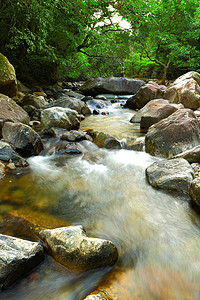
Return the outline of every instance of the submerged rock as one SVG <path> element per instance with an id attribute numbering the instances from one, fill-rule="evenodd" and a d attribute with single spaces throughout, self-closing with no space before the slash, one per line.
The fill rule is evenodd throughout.
<path id="1" fill-rule="evenodd" d="M 190 165 L 185 159 L 181 158 L 176 158 L 178 159 L 165 160 L 161 160 L 163 161 L 156 162 L 149 166 L 146 170 L 146 174 L 148 182 L 153 186 L 156 187 L 163 189 L 170 190 L 179 191 L 184 193 L 188 193 L 190 185 L 195 176 L 194 172 L 191 166 Z"/>
<path id="2" fill-rule="evenodd" d="M 185 151 L 190 149 L 200 144 L 200 123 L 191 109 L 179 109 L 168 117 L 151 126 L 149 129 L 145 138 L 145 148 L 146 152 L 152 155 L 156 155 L 164 157 L 171 157 Z"/>
<path id="3" fill-rule="evenodd" d="M 39 243 L 33 242 L 28 241 L 13 237 L 0 234 L 0 257 L 1 255 L 0 264 L 0 290 L 10 285 L 32 269 L 41 262 L 44 258 L 44 254 L 43 247 Z"/>
<path id="4" fill-rule="evenodd" d="M 43 150 L 43 143 L 39 135 L 30 127 L 21 123 L 18 123 L 6 122 L 3 127 L 2 133 L 4 140 L 10 143 L 16 150 L 19 153 L 23 156 L 26 157 L 37 155 Z"/>
<path id="5" fill-rule="evenodd" d="M 80 272 L 84 272 L 88 270 L 101 267 L 110 266 L 114 265 L 118 258 L 118 254 L 116 246 L 110 241 L 96 238 L 87 237 L 85 232 L 82 226 L 71 226 L 67 227 L 58 228 L 51 230 L 44 230 L 40 232 L 40 235 L 46 244 L 48 248 L 48 250 L 54 258 L 62 264 L 74 271 Z"/>
<path id="6" fill-rule="evenodd" d="M 78 112 L 69 108 L 55 107 L 51 107 L 53 108 L 49 108 L 42 111 L 41 117 L 41 121 L 46 129 L 50 129 L 52 127 L 58 127 L 63 128 L 68 130 L 77 129 L 80 127 L 79 117 Z"/>
<path id="7" fill-rule="evenodd" d="M 140 87 L 144 85 L 145 83 L 144 81 L 135 79 L 119 77 L 113 77 L 105 78 L 100 77 L 96 78 L 92 78 L 87 81 L 81 86 L 81 90 L 84 95 L 90 95 L 95 96 L 99 94 L 106 94 L 104 93 L 119 95 L 123 95 L 125 94 L 130 95 L 137 93 Z"/>
<path id="8" fill-rule="evenodd" d="M 114 149 L 119 149 L 123 148 L 121 146 L 120 140 L 119 142 L 115 137 L 111 136 L 110 135 L 103 132 L 101 132 L 90 130 L 92 131 L 88 131 L 88 134 L 92 137 L 93 141 L 97 146 L 101 148 Z"/>
<path id="9" fill-rule="evenodd" d="M 8 60 L 4 55 L 0 53 L 0 93 L 7 95 L 7 96 L 12 97 L 16 95 L 17 93 L 17 83 L 15 70 L 11 63 Z"/>
<path id="10" fill-rule="evenodd" d="M 200 107 L 200 74 L 196 72 L 192 71 L 191 71 L 177 78 L 172 85 L 170 85 L 168 89 L 165 91 L 164 98 L 169 100 L 170 102 L 177 103 L 181 103 L 187 108 L 193 109 L 194 110 Z"/>

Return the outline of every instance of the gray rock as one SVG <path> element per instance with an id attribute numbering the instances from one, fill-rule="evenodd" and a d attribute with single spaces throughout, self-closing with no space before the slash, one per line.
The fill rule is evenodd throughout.
<path id="1" fill-rule="evenodd" d="M 51 107 L 53 108 L 49 108 L 42 111 L 41 116 L 41 121 L 46 129 L 50 129 L 52 127 L 58 127 L 63 128 L 68 130 L 77 129 L 80 127 L 79 117 L 78 112 L 69 108 L 55 107 Z"/>
<path id="2" fill-rule="evenodd" d="M 189 163 L 184 159 L 182 158 L 177 158 L 179 159 L 164 160 L 157 162 L 154 163 L 147 168 L 146 171 L 147 180 L 152 186 L 157 187 L 162 189 L 178 191 L 180 192 L 187 193 L 189 192 L 189 187 L 195 175 L 193 170 Z"/>
<path id="3" fill-rule="evenodd" d="M 145 148 L 146 152 L 152 155 L 156 155 L 168 158 L 188 150 L 200 144 L 200 122 L 195 116 L 192 110 L 188 109 L 179 109 L 168 117 L 151 126 L 148 131 L 145 138 Z"/>
<path id="4" fill-rule="evenodd" d="M 43 143 L 39 135 L 30 127 L 21 123 L 18 123 L 6 122 L 3 127 L 2 132 L 3 137 L 5 141 L 9 143 L 15 148 L 18 153 L 24 157 L 27 157 L 37 155 L 43 150 Z"/>
<path id="5" fill-rule="evenodd" d="M 117 249 L 114 244 L 110 241 L 96 238 L 87 237 L 85 232 L 82 226 L 70 226 L 68 227 L 57 228 L 52 230 L 44 230 L 39 233 L 41 237 L 47 245 L 49 253 L 59 262 L 72 270 L 79 272 L 84 272 L 96 268 L 114 265 L 118 258 L 118 254 Z"/>
<path id="6" fill-rule="evenodd" d="M 44 258 L 44 254 L 43 247 L 37 243 L 28 241 L 13 237 L 0 234 L 0 258 L 1 256 L 0 263 L 0 290 L 10 285 L 32 269 L 41 262 Z"/>
<path id="7" fill-rule="evenodd" d="M 92 78 L 85 82 L 81 88 L 82 93 L 86 95 L 93 95 L 104 94 L 106 93 L 118 95 L 131 94 L 136 94 L 139 89 L 139 88 L 145 84 L 145 82 L 141 80 L 127 78 L 119 77 L 113 77 L 105 78 L 99 77 L 97 78 Z"/>
<path id="8" fill-rule="evenodd" d="M 74 154 L 80 154 L 82 153 L 82 149 L 78 143 L 72 142 L 61 141 L 60 143 L 59 143 L 48 151 L 47 154 L 48 155 L 56 154 L 57 155 Z"/>
<path id="9" fill-rule="evenodd" d="M 0 160 L 5 161 L 7 162 L 11 160 L 14 161 L 18 161 L 22 159 L 22 158 L 19 154 L 15 152 L 9 144 L 0 140 Z"/>
<path id="10" fill-rule="evenodd" d="M 68 108 L 69 108 L 76 111 L 80 114 L 86 115 L 90 115 L 91 114 L 90 110 L 84 102 L 79 99 L 78 99 L 64 95 L 65 96 L 61 96 L 56 100 L 45 106 L 45 108 L 57 107 Z"/>
<path id="11" fill-rule="evenodd" d="M 69 96 L 70 97 L 76 98 L 77 99 L 82 100 L 85 96 L 80 93 L 79 93 L 72 91 L 66 91 L 68 92 L 64 92 L 64 94 Z"/>
<path id="12" fill-rule="evenodd" d="M 198 177 L 194 179 L 191 184 L 189 189 L 189 193 L 193 201 L 199 206 L 200 206 L 200 177 Z"/>
<path id="13" fill-rule="evenodd" d="M 32 95 L 31 94 L 27 94 L 29 95 L 24 96 L 22 100 L 21 101 L 21 106 L 25 106 L 30 105 L 38 109 L 42 108 L 46 103 L 45 99 L 44 98 L 44 97 Z"/>
<path id="14" fill-rule="evenodd" d="M 164 98 L 169 100 L 170 102 L 177 103 L 181 103 L 185 106 L 183 107 L 189 108 L 194 110 L 200 107 L 200 74 L 196 72 L 192 71 L 191 71 L 179 77 L 175 80 L 173 84 L 171 84 L 164 94 Z"/>

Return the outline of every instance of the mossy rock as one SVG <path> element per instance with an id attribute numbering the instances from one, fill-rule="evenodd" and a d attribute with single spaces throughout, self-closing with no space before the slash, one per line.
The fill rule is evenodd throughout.
<path id="1" fill-rule="evenodd" d="M 17 83 L 15 70 L 11 63 L 8 60 L 4 55 L 0 53 L 0 93 L 7 95 L 11 97 L 16 96 L 17 92 Z"/>

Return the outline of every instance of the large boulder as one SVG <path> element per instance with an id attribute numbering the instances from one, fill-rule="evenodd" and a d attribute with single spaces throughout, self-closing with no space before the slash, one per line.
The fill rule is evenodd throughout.
<path id="1" fill-rule="evenodd" d="M 3 137 L 5 141 L 9 143 L 15 148 L 18 153 L 24 157 L 27 157 L 37 155 L 43 150 L 43 143 L 39 135 L 30 127 L 21 123 L 18 123 L 6 122 L 3 127 L 2 132 Z"/>
<path id="2" fill-rule="evenodd" d="M 66 95 L 62 96 L 61 96 L 56 100 L 45 106 L 45 108 L 57 107 L 68 108 L 72 109 L 76 111 L 80 114 L 86 115 L 90 115 L 91 114 L 90 110 L 86 104 L 82 101 L 79 99 L 74 98 Z"/>
<path id="3" fill-rule="evenodd" d="M 39 243 L 33 242 L 28 241 L 13 237 L 0 234 L 0 253 L 1 257 L 0 262 L 0 289 L 9 286 L 32 269 L 41 262 L 44 258 L 44 254 L 43 247 Z"/>
<path id="4" fill-rule="evenodd" d="M 17 93 L 17 83 L 15 71 L 14 67 L 12 65 L 5 56 L 0 53 L 0 93 L 7 95 L 7 96 L 12 97 L 16 95 Z"/>
<path id="5" fill-rule="evenodd" d="M 42 108 L 45 104 L 46 106 L 46 102 L 44 98 L 45 97 L 40 96 L 37 96 L 29 94 L 27 95 L 25 95 L 20 102 L 21 107 L 22 106 L 26 106 L 30 105 L 38 109 Z"/>
<path id="6" fill-rule="evenodd" d="M 187 108 L 194 110 L 200 107 L 200 74 L 196 72 L 192 71 L 181 76 L 175 80 L 173 84 L 169 86 L 169 88 L 165 91 L 164 98 L 169 100 L 170 102 L 177 103 L 181 103 Z"/>
<path id="7" fill-rule="evenodd" d="M 146 152 L 152 155 L 156 155 L 164 157 L 171 157 L 185 151 L 190 149 L 200 144 L 200 122 L 195 116 L 193 111 L 189 109 L 179 109 L 168 117 L 151 126 L 149 129 L 145 138 L 145 148 Z"/>
<path id="8" fill-rule="evenodd" d="M 105 93 L 118 95 L 122 95 L 127 94 L 132 95 L 136 93 L 140 88 L 142 86 L 146 83 L 145 82 L 141 80 L 127 78 L 119 77 L 111 77 L 107 78 L 97 77 L 99 78 L 94 78 L 90 79 L 84 83 L 81 87 L 81 90 L 83 94 L 87 95 L 91 95 L 95 96 L 99 94 L 103 94 Z"/>
<path id="9" fill-rule="evenodd" d="M 1 135 L 1 130 L 3 125 L 5 121 L 20 122 L 26 124 L 28 124 L 30 120 L 29 117 L 28 113 L 24 110 L 18 105 L 10 98 L 9 97 L 2 94 L 0 94 L 0 137 Z"/>
<path id="10" fill-rule="evenodd" d="M 164 86 L 161 86 L 154 82 L 150 82 L 140 87 L 139 91 L 132 97 L 128 99 L 125 106 L 131 109 L 140 109 L 146 105 L 150 100 L 162 98 L 165 88 Z"/>
<path id="11" fill-rule="evenodd" d="M 184 108 L 184 106 L 180 104 L 171 104 L 168 100 L 160 99 L 156 99 L 148 102 L 145 106 L 135 113 L 135 115 L 131 118 L 130 122 L 135 123 L 139 123 L 140 121 L 140 127 L 144 129 L 147 129 L 152 125 L 167 117 L 177 110 L 177 109 Z"/>
<path id="12" fill-rule="evenodd" d="M 48 108 L 42 111 L 41 116 L 41 121 L 46 129 L 50 129 L 52 127 L 58 127 L 63 128 L 68 130 L 77 129 L 80 127 L 79 115 L 78 115 L 77 111 L 73 110 L 69 108 L 55 107 L 51 107 L 53 108 Z"/>
<path id="13" fill-rule="evenodd" d="M 111 241 L 95 238 L 87 237 L 85 232 L 82 226 L 71 226 L 67 227 L 63 227 L 50 230 L 44 230 L 40 232 L 40 235 L 46 244 L 51 255 L 58 261 L 62 264 L 74 271 L 79 272 L 84 272 L 96 268 L 114 265 L 118 258 L 118 252 L 116 247 Z"/>
<path id="14" fill-rule="evenodd" d="M 165 160 L 161 160 L 163 161 L 156 162 L 149 166 L 146 170 L 146 174 L 148 182 L 153 186 L 156 187 L 163 189 L 169 190 L 180 191 L 178 192 L 188 193 L 190 185 L 195 176 L 194 172 L 191 166 L 190 165 L 185 159 L 181 158 L 176 158 L 178 159 Z"/>

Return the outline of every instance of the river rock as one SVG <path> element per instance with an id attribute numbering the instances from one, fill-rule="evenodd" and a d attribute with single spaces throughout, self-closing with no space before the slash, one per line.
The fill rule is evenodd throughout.
<path id="1" fill-rule="evenodd" d="M 163 161 L 156 162 L 151 165 L 146 169 L 146 173 L 147 179 L 150 184 L 155 187 L 158 187 L 162 189 L 178 191 L 185 193 L 188 193 L 190 185 L 195 176 L 194 172 L 191 166 L 190 165 L 185 159 L 181 158 L 176 158 L 178 159 L 165 160 L 161 160 Z"/>
<path id="2" fill-rule="evenodd" d="M 189 163 L 200 163 L 200 145 L 197 146 L 191 149 L 179 154 L 174 157 L 175 158 L 182 158 L 186 159 Z"/>
<path id="3" fill-rule="evenodd" d="M 2 94 L 0 94 L 0 137 L 1 135 L 1 130 L 3 125 L 5 121 L 20 122 L 26 124 L 30 123 L 28 122 L 30 121 L 29 116 L 25 110 L 24 110 L 18 105 L 10 98 L 9 97 Z"/>
<path id="4" fill-rule="evenodd" d="M 77 129 L 80 127 L 79 117 L 78 112 L 69 108 L 57 107 L 51 107 L 53 108 L 44 109 L 41 114 L 41 121 L 46 129 L 50 129 L 52 127 L 58 127 L 63 128 L 68 130 Z"/>
<path id="5" fill-rule="evenodd" d="M 170 102 L 177 103 L 181 103 L 187 108 L 194 110 L 200 107 L 200 74 L 196 72 L 192 71 L 191 71 L 179 77 L 175 80 L 173 84 L 172 83 L 166 91 L 165 90 L 164 98 L 169 100 Z"/>
<path id="6" fill-rule="evenodd" d="M 58 261 L 62 264 L 74 271 L 79 272 L 84 272 L 96 268 L 114 265 L 118 258 L 118 254 L 116 246 L 110 241 L 96 238 L 87 237 L 85 232 L 82 226 L 70 226 L 68 227 L 57 228 L 52 230 L 44 230 L 40 232 L 40 235 L 46 244 L 51 255 Z"/>
<path id="7" fill-rule="evenodd" d="M 163 86 L 159 86 L 157 83 L 153 82 L 150 82 L 146 84 L 140 87 L 140 88 L 136 95 L 133 96 L 128 99 L 125 106 L 131 109 L 140 109 L 146 105 L 150 100 L 162 98 L 164 91 L 164 90 Z"/>
<path id="8" fill-rule="evenodd" d="M 92 137 L 93 141 L 97 146 L 101 148 L 114 149 L 119 149 L 123 148 L 121 146 L 120 140 L 119 142 L 115 137 L 111 136 L 110 135 L 103 132 L 101 132 L 90 130 L 92 131 L 88 131 L 88 134 Z"/>
<path id="9" fill-rule="evenodd" d="M 64 92 L 64 94 L 69 96 L 70 97 L 75 98 L 80 100 L 84 100 L 83 99 L 85 96 L 80 93 L 73 91 L 67 91 L 69 92 Z"/>
<path id="10" fill-rule="evenodd" d="M 26 95 L 22 98 L 21 102 L 21 106 L 25 106 L 30 105 L 34 107 L 39 109 L 43 107 L 46 103 L 45 99 L 43 99 L 45 98 L 41 96 L 37 96 L 29 94 L 27 95 Z"/>
<path id="11" fill-rule="evenodd" d="M 43 150 L 43 143 L 39 135 L 30 127 L 21 123 L 18 123 L 6 122 L 3 127 L 2 132 L 3 137 L 5 141 L 11 144 L 16 150 L 19 153 L 24 157 L 27 157 L 37 155 Z"/>
<path id="12" fill-rule="evenodd" d="M 22 160 L 22 158 L 19 154 L 15 152 L 9 144 L 1 140 L 0 141 L 0 160 L 5 161 L 7 162 L 11 160 L 16 162 L 17 161 Z"/>
<path id="13" fill-rule="evenodd" d="M 140 80 L 127 78 L 117 77 L 111 77 L 107 78 L 97 77 L 99 78 L 94 78 L 90 79 L 83 84 L 80 89 L 84 95 L 89 95 L 96 96 L 94 95 L 109 93 L 107 94 L 124 95 L 124 94 L 131 95 L 137 93 L 140 87 L 144 85 L 145 83 L 144 81 Z"/>
<path id="14" fill-rule="evenodd" d="M 149 129 L 145 138 L 145 148 L 146 152 L 152 155 L 156 155 L 164 157 L 171 157 L 190 149 L 200 144 L 200 122 L 195 116 L 193 111 L 189 109 L 179 109 L 168 117 L 151 126 Z"/>
<path id="15" fill-rule="evenodd" d="M 61 139 L 61 140 L 65 140 L 71 142 L 79 142 L 79 141 L 91 139 L 89 135 L 88 136 L 87 132 L 80 130 L 81 131 L 71 130 L 69 131 L 67 131 L 62 134 Z"/>
<path id="16" fill-rule="evenodd" d="M 76 111 L 80 114 L 86 115 L 90 115 L 91 114 L 90 110 L 84 102 L 79 99 L 78 99 L 64 95 L 65 96 L 61 96 L 56 100 L 45 106 L 45 108 L 57 107 L 68 108 L 69 108 Z"/>
<path id="17" fill-rule="evenodd" d="M 54 154 L 58 155 L 73 154 L 80 154 L 82 153 L 82 149 L 79 143 L 74 142 L 70 142 L 62 141 L 61 142 L 57 144 L 47 152 L 47 155 L 51 155 Z"/>
<path id="18" fill-rule="evenodd" d="M 4 55 L 0 53 L 0 93 L 7 95 L 7 96 L 12 97 L 16 95 L 17 93 L 17 83 L 15 70 L 11 63 L 8 60 Z"/>
<path id="19" fill-rule="evenodd" d="M 0 257 L 1 255 L 0 264 L 0 290 L 10 285 L 32 269 L 41 262 L 44 258 L 44 254 L 43 247 L 39 243 L 33 242 L 28 241 L 13 237 L 0 234 Z"/>
<path id="20" fill-rule="evenodd" d="M 0 164 L 0 180 L 5 174 L 5 166 L 1 161 Z"/>
<path id="21" fill-rule="evenodd" d="M 135 113 L 135 115 L 131 118 L 130 122 L 133 123 L 139 123 L 140 121 L 140 127 L 144 129 L 147 129 L 152 125 L 167 117 L 178 109 L 183 108 L 184 108 L 184 106 L 180 104 L 171 104 L 168 100 L 160 99 L 156 99 L 148 102 L 145 106 Z"/>
<path id="22" fill-rule="evenodd" d="M 198 177 L 194 179 L 191 184 L 189 189 L 189 193 L 193 201 L 199 206 L 200 206 L 200 177 Z"/>

